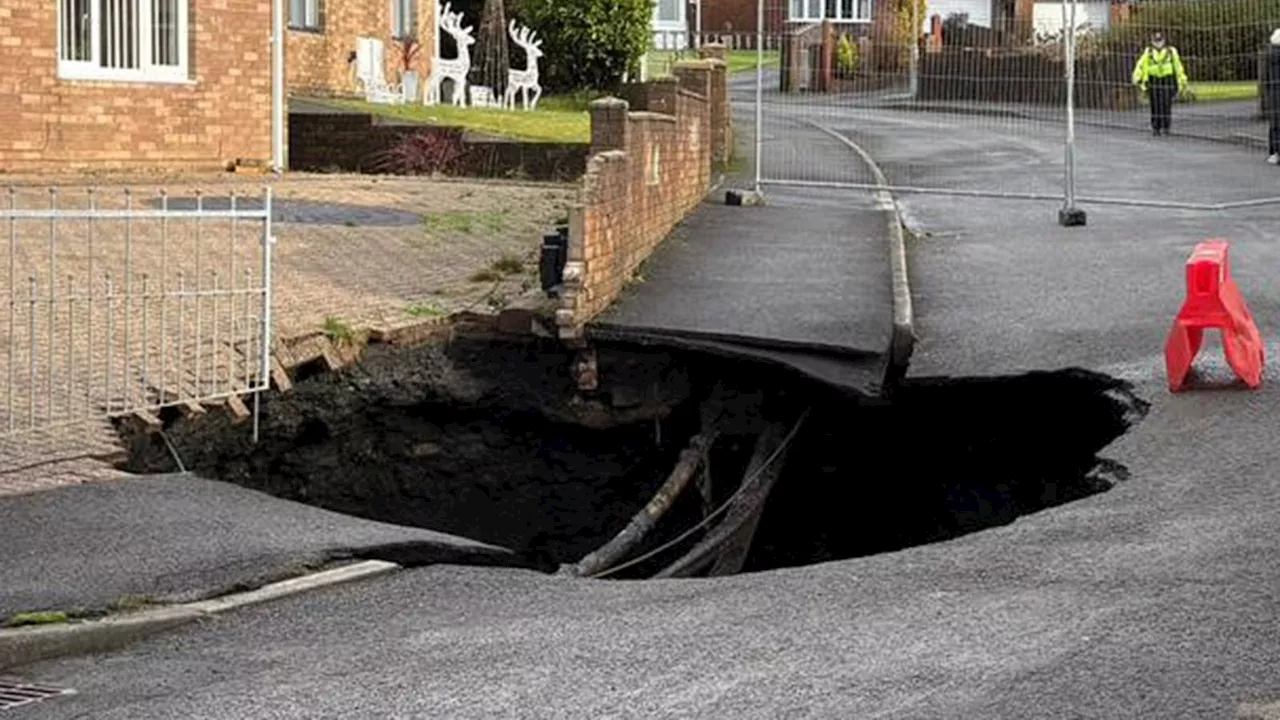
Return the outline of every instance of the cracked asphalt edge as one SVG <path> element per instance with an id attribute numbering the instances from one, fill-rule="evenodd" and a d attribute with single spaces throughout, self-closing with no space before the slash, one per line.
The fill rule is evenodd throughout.
<path id="1" fill-rule="evenodd" d="M 166 606 L 94 620 L 7 629 L 0 629 L 0 670 L 60 657 L 112 651 L 149 636 L 197 621 L 214 617 L 230 611 L 339 584 L 376 577 L 403 569 L 400 564 L 379 560 L 366 560 L 269 584 L 257 589 L 197 602 Z"/>

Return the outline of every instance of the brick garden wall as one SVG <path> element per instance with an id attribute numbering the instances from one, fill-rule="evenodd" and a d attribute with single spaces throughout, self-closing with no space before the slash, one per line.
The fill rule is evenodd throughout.
<path id="1" fill-rule="evenodd" d="M 290 29 L 286 40 L 286 76 L 289 93 L 293 95 L 318 97 L 351 96 L 356 94 L 355 65 L 348 60 L 355 51 L 357 37 L 370 37 L 382 40 L 385 47 L 385 74 L 389 82 L 398 83 L 402 68 L 401 49 L 391 35 L 391 8 L 388 0 L 325 0 L 323 30 L 317 31 Z M 414 67 L 419 71 L 420 87 L 424 87 L 433 51 L 436 4 L 434 0 L 420 0 L 418 30 L 420 49 Z M 465 24 L 478 25 L 478 18 L 466 18 Z"/>
<path id="2" fill-rule="evenodd" d="M 570 212 L 570 240 L 563 295 L 557 317 L 561 338 L 571 341 L 581 338 L 581 326 L 610 306 L 639 267 L 682 219 L 703 200 L 710 184 L 717 137 L 728 136 L 712 127 L 713 109 L 719 104 L 728 109 L 728 94 L 716 99 L 709 96 L 718 87 L 723 94 L 725 65 L 714 59 L 677 64 L 676 77 L 658 80 L 627 91 L 628 96 L 646 105 L 633 107 L 627 100 L 609 97 L 591 105 L 592 147 L 579 202 Z"/>
<path id="3" fill-rule="evenodd" d="M 191 84 L 177 84 L 71 81 L 57 78 L 57 3 L 46 0 L 5 0 L 0 7 L 0 143 L 0 171 L 49 173 L 62 171 L 166 169 L 195 170 L 220 168 L 237 159 L 267 163 L 270 158 L 270 63 L 269 52 L 270 4 L 255 0 L 221 0 L 217 3 L 194 2 L 191 24 Z"/>

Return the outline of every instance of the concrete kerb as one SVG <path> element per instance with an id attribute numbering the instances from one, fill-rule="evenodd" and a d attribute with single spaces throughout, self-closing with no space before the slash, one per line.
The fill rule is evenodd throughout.
<path id="1" fill-rule="evenodd" d="M 839 141 L 857 154 L 872 173 L 879 188 L 876 192 L 878 205 L 886 214 L 887 220 L 892 288 L 893 326 L 890 353 L 891 364 L 896 368 L 905 369 L 909 362 L 915 343 L 914 316 L 905 246 L 904 221 L 898 204 L 889 190 L 890 184 L 887 177 L 871 155 L 854 141 L 834 130 L 818 123 L 806 121 L 815 128 Z"/>
<path id="2" fill-rule="evenodd" d="M 0 630 L 0 670 L 69 655 L 78 655 L 112 651 L 152 635 L 231 611 L 329 586 L 382 575 L 402 568 L 396 563 L 373 560 L 355 563 L 267 585 L 259 589 L 198 602 L 163 607 L 88 621 Z"/>

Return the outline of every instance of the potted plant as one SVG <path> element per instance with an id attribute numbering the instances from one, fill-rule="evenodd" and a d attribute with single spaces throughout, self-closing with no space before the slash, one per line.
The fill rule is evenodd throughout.
<path id="1" fill-rule="evenodd" d="M 401 55 L 402 66 L 401 73 L 401 79 L 403 94 L 405 101 L 411 103 L 417 102 L 419 98 L 419 74 L 415 68 L 415 64 L 420 50 L 420 45 L 412 35 L 398 39 Z"/>

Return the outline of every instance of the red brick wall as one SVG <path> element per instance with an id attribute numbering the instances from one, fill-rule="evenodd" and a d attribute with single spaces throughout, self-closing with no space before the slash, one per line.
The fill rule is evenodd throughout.
<path id="1" fill-rule="evenodd" d="M 689 88 L 710 89 L 717 86 L 712 76 L 724 74 L 724 65 L 713 60 L 678 64 L 677 77 L 656 81 L 631 94 L 655 107 L 674 108 L 674 114 L 648 112 L 646 108 L 632 109 L 625 100 L 610 98 L 592 103 L 592 149 L 578 205 L 571 211 L 569 255 L 565 273 L 565 290 L 557 317 L 561 338 L 571 341 L 581 338 L 581 326 L 612 304 L 636 271 L 675 226 L 703 200 L 710 184 L 715 133 L 712 127 L 712 101 Z M 727 108 L 727 96 L 721 100 Z"/>
<path id="2" fill-rule="evenodd" d="M 757 0 L 703 0 L 703 9 L 702 28 L 704 33 L 732 32 L 737 33 L 755 33 L 757 28 Z M 765 0 L 765 24 L 764 33 L 769 34 L 778 34 L 782 32 L 785 22 L 786 0 Z"/>
<path id="3" fill-rule="evenodd" d="M 323 31 L 317 32 L 292 29 L 288 30 L 286 67 L 287 85 L 290 95 L 326 97 L 356 95 L 358 90 L 355 80 L 355 66 L 347 60 L 355 50 L 357 37 L 370 37 L 382 40 L 385 46 L 385 73 L 389 82 L 398 83 L 402 68 L 402 54 L 399 44 L 391 36 L 391 9 L 389 0 L 325 0 Z M 433 52 L 436 5 L 432 0 L 419 0 L 418 38 L 421 46 L 414 66 L 420 74 L 420 88 L 425 86 L 426 76 Z M 464 24 L 478 27 L 479 18 L 464 18 Z"/>
<path id="4" fill-rule="evenodd" d="M 271 101 L 269 35 L 271 12 L 270 0 L 192 0 L 190 63 L 193 83 L 174 84 L 68 81 L 57 78 L 56 3 L 50 0 L 4 0 L 0 10 L 0 142 L 0 172 L 48 172 L 95 170 L 194 170 L 218 168 L 235 159 L 269 162 Z"/>

